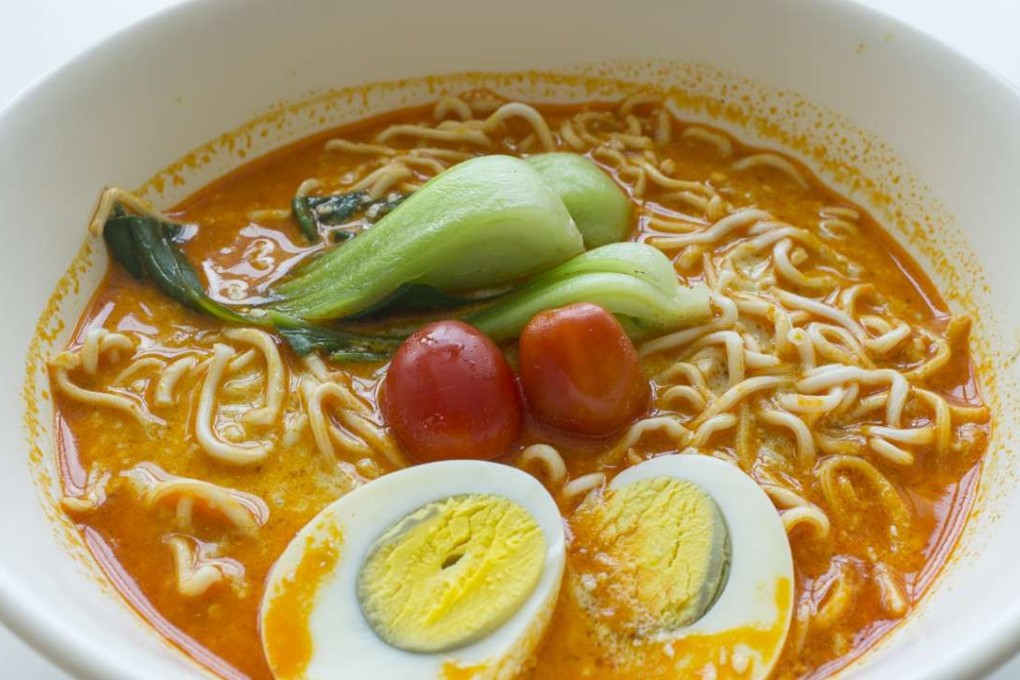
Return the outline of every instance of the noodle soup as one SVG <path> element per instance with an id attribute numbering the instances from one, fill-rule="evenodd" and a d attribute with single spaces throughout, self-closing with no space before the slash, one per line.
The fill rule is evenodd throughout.
<path id="1" fill-rule="evenodd" d="M 410 305 L 406 282 L 349 313 L 326 319 L 339 293 L 320 304 L 318 290 L 278 304 L 308 271 L 400 219 L 452 170 L 483 156 L 535 157 L 555 151 L 585 157 L 612 180 L 626 198 L 625 240 L 662 253 L 692 309 L 703 293 L 707 315 L 681 314 L 670 329 L 612 307 L 618 297 L 580 300 L 613 311 L 632 341 L 646 395 L 610 432 L 577 431 L 542 416 L 526 383 L 520 415 L 497 434 L 496 461 L 532 474 L 544 485 L 567 529 L 561 586 L 546 593 L 554 603 L 526 654 L 490 677 L 650 677 L 679 677 L 707 663 L 723 678 L 762 671 L 773 677 L 821 677 L 844 667 L 910 613 L 951 551 L 969 507 L 990 420 L 968 352 L 969 319 L 951 314 L 925 275 L 866 212 L 820 184 L 805 167 L 778 153 L 748 147 L 718 130 L 677 120 L 654 91 L 610 105 L 534 106 L 478 90 L 425 107 L 397 111 L 299 142 L 230 173 L 165 214 L 118 189 L 105 193 L 93 225 L 104 232 L 115 257 L 67 349 L 51 361 L 66 495 L 63 505 L 123 594 L 181 649 L 225 677 L 295 677 L 276 656 L 267 660 L 267 579 L 275 579 L 293 538 L 338 499 L 363 497 L 388 475 L 423 461 L 395 421 L 397 345 L 427 321 L 463 318 L 499 342 L 499 354 L 526 380 L 525 329 L 503 332 L 520 290 L 573 261 L 563 256 L 478 293 L 434 277 L 427 300 Z M 793 579 L 788 595 L 776 590 L 776 608 L 791 612 L 781 630 L 778 659 L 737 663 L 735 655 L 752 637 L 703 636 L 704 659 L 682 645 L 651 667 L 647 650 L 662 640 L 627 618 L 641 599 L 611 585 L 625 572 L 596 514 L 623 494 L 612 486 L 617 476 L 668 453 L 715 458 L 749 477 L 773 504 L 792 553 Z M 120 252 L 110 224 L 150 230 L 152 259 Z M 352 282 L 352 297 L 431 251 L 425 249 L 378 265 L 376 279 Z M 741 550 L 725 498 L 703 485 L 718 504 L 729 531 L 721 553 L 735 561 Z M 701 617 L 720 608 L 737 571 L 715 577 Z M 459 666 L 444 675 L 487 678 L 488 669 Z M 196 289 L 182 261 L 202 273 Z M 329 269 L 331 286 L 352 269 Z M 690 652 L 688 671 L 670 663 Z M 465 447 L 482 446 L 466 428 Z M 314 648 L 297 665 L 317 663 Z M 393 298 L 407 307 L 389 315 Z M 502 185 L 479 181 L 497 195 Z"/>

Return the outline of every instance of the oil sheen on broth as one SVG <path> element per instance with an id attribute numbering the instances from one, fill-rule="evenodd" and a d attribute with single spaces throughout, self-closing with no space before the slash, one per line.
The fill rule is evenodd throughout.
<path id="1" fill-rule="evenodd" d="M 803 166 L 783 156 L 745 146 L 717 130 L 676 120 L 653 91 L 611 105 L 511 106 L 493 93 L 478 90 L 425 107 L 398 111 L 309 138 L 242 167 L 186 200 L 168 214 L 187 228 L 184 253 L 200 267 L 212 297 L 232 303 L 257 301 L 259 292 L 319 248 L 303 240 L 289 209 L 294 194 L 329 194 L 361 188 L 375 198 L 416 191 L 429 178 L 466 158 L 495 153 L 523 156 L 553 149 L 585 154 L 610 173 L 631 197 L 634 208 L 631 239 L 653 245 L 671 258 L 682 284 L 706 283 L 712 293 L 712 321 L 637 345 L 643 369 L 654 385 L 652 409 L 627 430 L 603 439 L 572 438 L 529 421 L 509 463 L 536 474 L 553 494 L 568 525 L 584 497 L 615 474 L 660 452 L 691 450 L 735 463 L 757 481 L 779 510 L 792 547 L 795 567 L 794 619 L 776 677 L 821 677 L 847 664 L 909 613 L 948 556 L 967 512 L 989 425 L 967 347 L 969 320 L 951 314 L 924 274 L 865 212 L 821 185 Z M 269 677 L 258 632 L 258 608 L 268 571 L 295 533 L 331 501 L 366 481 L 408 464 L 385 425 L 376 397 L 386 365 L 300 358 L 264 331 L 225 326 L 193 313 L 111 265 L 66 351 L 51 363 L 67 511 L 123 594 L 164 634 L 185 651 L 225 676 Z M 531 674 L 536 678 L 613 676 L 614 661 L 586 627 L 565 588 Z M 589 556 L 568 548 L 567 573 L 594 569 Z"/>

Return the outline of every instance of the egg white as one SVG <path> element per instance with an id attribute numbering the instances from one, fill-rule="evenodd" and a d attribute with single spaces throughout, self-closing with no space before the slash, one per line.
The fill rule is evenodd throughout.
<path id="1" fill-rule="evenodd" d="M 301 562 L 309 542 L 336 534 L 338 528 L 343 538 L 334 570 L 320 583 L 308 621 L 313 650 L 304 676 L 308 678 L 370 678 L 374 680 L 397 678 L 409 680 L 441 677 L 446 663 L 465 667 L 484 666 L 477 676 L 489 678 L 512 677 L 534 649 L 548 623 L 556 602 L 564 569 L 565 549 L 563 522 L 555 502 L 539 481 L 514 467 L 481 461 L 449 461 L 407 468 L 375 480 L 337 500 L 321 512 L 296 535 L 270 572 L 262 605 L 263 616 L 282 581 L 292 576 Z M 490 494 L 506 498 L 527 510 L 542 530 L 547 550 L 540 580 L 521 608 L 504 624 L 484 638 L 458 649 L 434 654 L 411 653 L 391 646 L 378 637 L 364 618 L 357 598 L 356 577 L 379 535 L 405 516 L 432 502 L 462 494 Z M 263 624 L 263 645 L 267 647 Z"/>

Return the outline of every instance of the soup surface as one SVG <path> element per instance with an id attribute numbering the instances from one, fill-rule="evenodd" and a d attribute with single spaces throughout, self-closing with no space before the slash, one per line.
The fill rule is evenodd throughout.
<path id="1" fill-rule="evenodd" d="M 781 155 L 748 147 L 717 130 L 677 120 L 654 91 L 613 105 L 511 106 L 492 92 L 476 91 L 431 106 L 401 110 L 310 138 L 248 164 L 192 196 L 167 214 L 182 227 L 183 250 L 213 298 L 232 305 L 257 305 L 270 285 L 338 238 L 309 246 L 291 213 L 294 196 L 361 191 L 382 202 L 417 191 L 429 178 L 470 157 L 498 153 L 522 157 L 555 149 L 588 155 L 626 191 L 634 207 L 630 237 L 665 252 L 683 285 L 705 284 L 711 290 L 712 320 L 637 344 L 641 365 L 652 386 L 652 406 L 630 426 L 607 437 L 588 439 L 563 434 L 526 419 L 523 436 L 503 462 L 536 474 L 555 497 L 570 535 L 566 580 L 594 571 L 578 506 L 622 470 L 660 453 L 689 451 L 733 462 L 759 483 L 779 511 L 795 557 L 794 618 L 776 677 L 821 677 L 844 666 L 910 613 L 953 547 L 970 502 L 989 422 L 968 352 L 969 319 L 952 315 L 923 273 L 865 212 L 820 184 L 803 166 Z M 301 358 L 269 332 L 220 323 L 191 311 L 112 264 L 66 351 L 51 362 L 66 508 L 111 579 L 139 612 L 180 648 L 225 677 L 270 678 L 260 640 L 258 610 L 268 572 L 295 533 L 329 503 L 364 482 L 410 464 L 383 419 L 377 393 L 387 367 L 384 362 L 336 362 L 314 355 Z M 611 677 L 626 666 L 593 633 L 569 587 L 564 589 L 530 675 L 537 678 Z M 372 214 L 329 225 L 339 235 L 371 228 Z M 513 364 L 518 350 L 511 341 L 502 348 Z"/>

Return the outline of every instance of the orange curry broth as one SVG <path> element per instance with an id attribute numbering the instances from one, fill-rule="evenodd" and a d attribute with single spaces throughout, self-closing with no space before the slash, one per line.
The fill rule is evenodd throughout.
<path id="1" fill-rule="evenodd" d="M 229 535 L 222 553 L 244 564 L 248 586 L 241 594 L 220 586 L 192 600 L 177 594 L 173 561 L 162 537 L 174 531 L 172 509 L 146 510 L 123 484 L 111 483 L 107 501 L 92 513 L 74 516 L 104 569 L 133 606 L 178 647 L 223 676 L 271 677 L 260 643 L 258 611 L 268 570 L 298 530 L 335 497 L 308 429 L 299 443 L 251 467 L 222 466 L 204 455 L 190 433 L 195 396 L 167 416 L 165 434 L 150 440 L 123 415 L 84 406 L 56 394 L 58 443 L 65 490 L 72 495 L 84 485 L 85 471 L 97 462 L 115 474 L 145 460 L 155 462 L 172 474 L 197 478 L 259 495 L 271 505 L 270 519 L 255 536 Z M 428 121 L 430 108 L 418 107 L 391 113 L 311 137 L 250 162 L 188 198 L 168 214 L 181 222 L 196 225 L 184 247 L 189 260 L 209 278 L 239 278 L 264 284 L 270 279 L 244 261 L 254 238 L 270 238 L 296 262 L 308 249 L 296 225 L 288 220 L 255 225 L 247 217 L 252 210 L 288 208 L 296 187 L 310 176 L 323 179 L 322 194 L 338 188 L 337 178 L 366 159 L 362 155 L 324 151 L 323 142 L 332 137 L 369 142 L 387 124 Z M 909 598 L 918 600 L 955 544 L 973 497 L 978 465 L 976 455 L 944 468 L 920 461 L 904 491 L 919 517 L 903 544 L 912 548 L 906 571 Z M 82 342 L 85 329 L 96 326 L 142 334 L 157 342 L 168 337 L 215 333 L 220 324 L 185 309 L 112 264 L 81 320 L 72 347 Z M 868 269 L 869 279 L 899 290 L 896 311 L 902 318 L 938 325 L 948 317 L 943 300 L 911 258 L 862 210 L 861 237 L 840 247 Z M 811 631 L 799 656 L 784 655 L 776 675 L 783 677 L 821 677 L 848 663 L 897 623 L 886 618 L 872 589 L 854 603 L 851 614 L 827 631 Z M 578 623 L 578 613 L 564 587 L 533 677 L 575 677 L 583 671 L 599 678 L 613 665 Z M 731 175 L 720 188 L 736 204 L 754 204 L 791 223 L 813 223 L 822 206 L 850 204 L 816 182 L 793 202 L 783 192 L 783 180 L 767 169 Z M 849 532 L 834 539 L 835 550 L 817 545 L 808 532 L 794 531 L 791 540 L 796 568 L 795 593 L 801 593 L 826 572 L 842 543 L 856 540 Z M 560 449 L 572 478 L 595 470 L 594 453 L 605 449 L 611 441 L 585 441 L 552 432 L 529 422 L 520 445 L 541 441 Z M 662 152 L 676 162 L 675 176 L 706 179 L 727 167 L 705 147 L 684 145 L 678 140 Z M 960 360 L 938 388 L 967 402 L 980 399 L 972 362 Z M 541 106 L 553 129 L 582 107 Z M 672 450 L 663 435 L 649 435 L 638 446 L 642 453 Z M 195 534 L 197 539 L 219 540 L 223 533 L 197 516 Z M 379 365 L 344 367 L 364 376 L 380 369 Z M 662 365 L 652 360 L 644 366 L 650 374 Z M 285 347 L 284 358 L 291 366 L 297 358 Z M 639 664 L 629 676 L 647 677 Z M 751 148 L 736 144 L 739 155 Z M 635 227 L 633 239 L 644 237 Z"/>
<path id="2" fill-rule="evenodd" d="M 266 641 L 266 654 L 272 661 L 274 670 L 280 677 L 295 678 L 305 672 L 311 659 L 313 648 L 309 623 L 315 596 L 339 561 L 343 547 L 343 537 L 338 528 L 328 527 L 324 536 L 309 535 L 306 539 L 305 551 L 291 577 L 280 580 L 280 585 L 269 601 L 264 616 L 263 631 Z"/>

